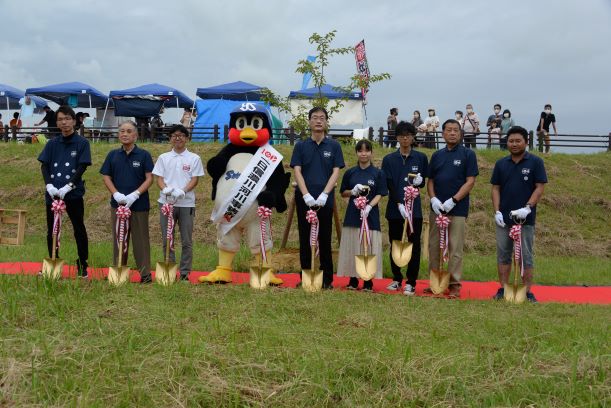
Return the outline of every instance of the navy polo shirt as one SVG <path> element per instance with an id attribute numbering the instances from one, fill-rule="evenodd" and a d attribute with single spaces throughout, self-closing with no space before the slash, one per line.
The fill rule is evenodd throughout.
<path id="1" fill-rule="evenodd" d="M 451 150 L 445 147 L 433 153 L 429 166 L 429 178 L 433 179 L 434 183 L 435 195 L 442 203 L 457 193 L 461 187 L 465 184 L 467 177 L 474 177 L 479 174 L 476 155 L 471 149 L 467 149 L 462 145 L 457 145 Z M 462 216 L 467 217 L 469 208 L 469 194 L 461 200 L 460 200 L 449 214 L 452 216 Z"/>
<path id="2" fill-rule="evenodd" d="M 528 201 L 536 187 L 536 183 L 547 183 L 547 178 L 543 160 L 536 156 L 526 152 L 523 158 L 517 164 L 512 160 L 511 155 L 498 160 L 495 165 L 490 182 L 491 184 L 500 186 L 500 205 L 499 209 L 503 215 L 504 220 L 507 225 L 513 225 L 514 223 L 509 216 L 510 211 L 524 207 Z M 533 207 L 530 212 L 525 221 L 525 225 L 535 225 L 536 213 L 536 207 Z"/>
<path id="3" fill-rule="evenodd" d="M 427 176 L 428 170 L 428 160 L 425 154 L 412 149 L 406 158 L 398 150 L 385 156 L 382 163 L 382 169 L 385 175 L 388 186 L 392 186 L 395 196 L 389 196 L 386 211 L 386 219 L 391 220 L 404 220 L 398 209 L 397 203 L 404 203 L 404 188 L 409 185 L 408 180 L 408 174 L 413 173 L 415 174 L 420 173 L 423 178 Z M 413 218 L 422 218 L 421 199 L 419 195 L 414 202 Z M 410 182 L 414 179 L 409 179 Z"/>
<path id="4" fill-rule="evenodd" d="M 63 135 L 50 139 L 45 145 L 37 160 L 47 165 L 53 185 L 58 189 L 70 182 L 76 172 L 77 167 L 81 165 L 90 166 L 91 162 L 90 144 L 85 138 L 75 133 L 65 138 Z M 83 197 L 85 192 L 85 184 L 81 177 L 79 182 L 75 183 L 75 187 L 65 196 L 65 200 L 69 200 Z M 52 199 L 48 194 L 45 194 L 47 204 L 51 203 Z"/>
<path id="5" fill-rule="evenodd" d="M 122 147 L 109 152 L 100 170 L 101 175 L 110 176 L 115 186 L 119 192 L 126 195 L 131 193 L 137 189 L 146 179 L 146 173 L 152 173 L 154 167 L 152 158 L 149 152 L 136 146 L 128 155 Z M 138 200 L 130 207 L 132 211 L 148 211 L 150 207 L 148 190 L 141 194 Z M 111 205 L 114 209 L 118 207 L 117 203 L 111 196 Z"/>
<path id="6" fill-rule="evenodd" d="M 384 174 L 381 170 L 372 165 L 364 169 L 357 165 L 347 170 L 344 174 L 341 184 L 341 191 L 351 190 L 357 184 L 365 185 L 370 187 L 370 191 L 367 197 L 368 201 L 372 200 L 376 195 L 386 196 L 388 191 Z M 351 227 L 361 227 L 360 211 L 354 203 L 355 196 L 350 196 L 346 211 L 343 225 Z M 373 206 L 367 218 L 370 229 L 380 231 L 379 202 L 377 206 Z"/>
<path id="7" fill-rule="evenodd" d="M 340 168 L 345 167 L 342 150 L 340 144 L 336 141 L 326 136 L 318 145 L 312 138 L 300 141 L 295 145 L 291 159 L 290 165 L 293 169 L 296 166 L 301 166 L 302 175 L 309 193 L 315 199 L 322 193 L 335 167 Z M 334 201 L 333 190 L 329 195 L 326 206 L 332 208 Z M 300 196 L 301 194 L 298 188 L 295 192 Z"/>

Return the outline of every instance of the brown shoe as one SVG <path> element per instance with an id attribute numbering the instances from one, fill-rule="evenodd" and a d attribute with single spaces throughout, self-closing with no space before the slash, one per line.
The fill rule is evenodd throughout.
<path id="1" fill-rule="evenodd" d="M 460 297 L 460 289 L 458 288 L 451 288 L 449 291 L 448 298 L 451 299 L 459 299 Z"/>

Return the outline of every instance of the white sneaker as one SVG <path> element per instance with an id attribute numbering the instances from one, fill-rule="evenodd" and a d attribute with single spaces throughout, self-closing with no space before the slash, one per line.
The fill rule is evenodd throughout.
<path id="1" fill-rule="evenodd" d="M 395 291 L 400 290 L 401 286 L 401 283 L 396 281 L 392 281 L 386 288 L 386 290 L 393 291 Z"/>
<path id="2" fill-rule="evenodd" d="M 403 291 L 403 294 L 409 296 L 413 296 L 415 293 L 415 289 L 412 285 L 408 284 L 406 284 Z"/>

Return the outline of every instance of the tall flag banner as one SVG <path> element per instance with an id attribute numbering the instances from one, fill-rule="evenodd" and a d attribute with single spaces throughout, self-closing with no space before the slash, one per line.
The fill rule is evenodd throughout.
<path id="1" fill-rule="evenodd" d="M 312 74 L 310 73 L 304 73 L 303 77 L 301 90 L 307 89 L 308 87 L 309 81 L 311 80 Z M 306 60 L 312 63 L 316 60 L 316 56 L 308 56 Z"/>
<path id="2" fill-rule="evenodd" d="M 357 72 L 364 80 L 368 81 L 370 74 L 366 55 L 365 46 L 364 40 L 361 40 L 355 47 L 355 56 Z M 366 95 L 368 91 L 368 88 L 362 88 L 363 103 L 366 103 Z"/>

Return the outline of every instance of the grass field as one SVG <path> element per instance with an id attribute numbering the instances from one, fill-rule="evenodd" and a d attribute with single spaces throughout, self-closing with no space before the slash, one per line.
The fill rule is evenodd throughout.
<path id="1" fill-rule="evenodd" d="M 313 295 L 290 289 L 273 289 L 261 292 L 252 291 L 246 286 L 194 286 L 181 284 L 169 288 L 135 285 L 114 289 L 103 282 L 63 281 L 54 283 L 28 276 L 0 276 L 0 407 L 49 406 L 105 407 L 258 406 L 317 406 L 340 407 L 369 406 L 408 406 L 497 407 L 502 406 L 603 407 L 611 403 L 611 350 L 609 340 L 609 307 L 555 304 L 510 306 L 503 302 L 453 301 L 347 292 L 325 292 Z"/>

